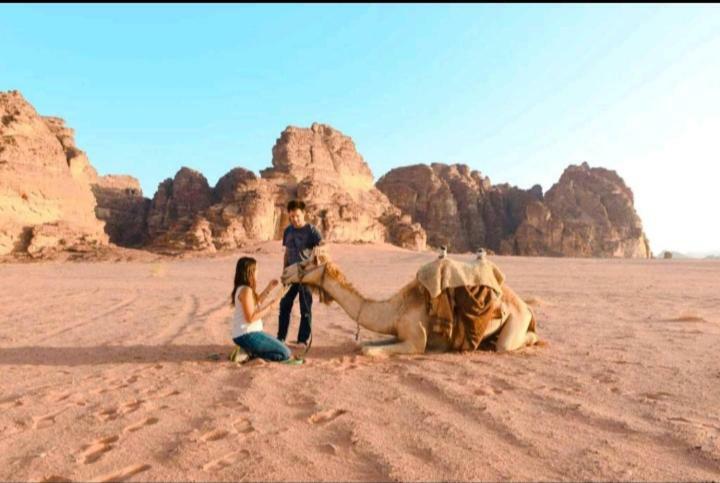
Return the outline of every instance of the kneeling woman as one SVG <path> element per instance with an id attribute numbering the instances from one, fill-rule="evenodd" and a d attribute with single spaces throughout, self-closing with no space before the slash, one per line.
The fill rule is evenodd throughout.
<path id="1" fill-rule="evenodd" d="M 232 329 L 232 336 L 233 342 L 247 352 L 250 357 L 256 357 L 272 361 L 285 362 L 295 361 L 291 357 L 291 351 L 279 340 L 263 332 L 263 323 L 262 318 L 268 314 L 279 301 L 282 294 L 281 290 L 268 299 L 269 294 L 279 283 L 277 279 L 271 280 L 263 291 L 258 295 L 256 291 L 256 282 L 258 270 L 256 259 L 249 257 L 242 257 L 237 262 L 232 295 L 232 303 L 235 308 Z"/>

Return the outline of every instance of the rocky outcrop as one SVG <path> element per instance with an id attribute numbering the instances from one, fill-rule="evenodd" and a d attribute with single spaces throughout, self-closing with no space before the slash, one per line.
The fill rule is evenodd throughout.
<path id="1" fill-rule="evenodd" d="M 283 195 L 281 205 L 292 197 L 306 200 L 308 211 L 308 220 L 319 227 L 328 241 L 345 242 L 367 242 L 394 241 L 402 245 L 424 248 L 425 234 L 419 224 L 409 222 L 382 192 L 373 187 L 373 175 L 368 165 L 357 151 L 351 138 L 327 125 L 314 124 L 309 128 L 289 127 L 283 132 L 273 148 L 272 168 L 261 171 L 262 178 L 277 185 Z M 286 225 L 284 210 L 281 224 Z"/>
<path id="2" fill-rule="evenodd" d="M 144 197 L 138 180 L 130 176 L 116 175 L 107 175 L 95 178 L 91 183 L 91 187 L 96 199 L 97 205 L 95 211 L 98 219 L 105 221 L 105 230 L 112 243 L 125 247 L 141 247 L 147 242 L 147 218 L 151 201 Z"/>
<path id="3" fill-rule="evenodd" d="M 213 193 L 205 177 L 197 171 L 183 166 L 172 179 L 168 178 L 161 183 L 153 198 L 147 217 L 148 237 L 154 245 L 183 249 L 192 247 L 187 245 L 185 238 L 190 230 L 197 222 L 196 217 L 212 205 Z"/>
<path id="4" fill-rule="evenodd" d="M 316 180 L 333 181 L 344 188 L 353 195 L 373 189 L 373 176 L 370 169 L 356 149 L 352 139 L 331 127 L 323 124 L 314 123 L 310 128 L 289 127 L 284 130 L 272 150 L 272 168 L 261 171 L 261 177 L 268 178 L 284 179 L 289 186 L 295 185 L 304 180 Z"/>
<path id="5" fill-rule="evenodd" d="M 39 116 L 18 92 L 0 93 L 0 254 L 21 253 L 44 258 L 60 251 L 82 253 L 107 247 L 109 242 L 126 247 L 147 247 L 161 251 L 201 250 L 206 251 L 233 249 L 253 242 L 278 239 L 288 222 L 285 207 L 290 199 L 298 198 L 306 201 L 308 221 L 318 226 L 328 242 L 388 242 L 417 250 L 445 244 L 453 252 L 473 251 L 481 247 L 501 254 L 583 256 L 649 257 L 651 252 L 634 208 L 632 192 L 615 172 L 582 164 L 569 167 L 555 186 L 544 196 L 540 186 L 525 190 L 505 184 L 493 186 L 488 178 L 464 165 L 417 165 L 394 169 L 373 185 L 373 174 L 349 137 L 329 126 L 315 123 L 309 128 L 287 127 L 272 148 L 272 165 L 258 176 L 242 167 L 233 168 L 212 187 L 201 173 L 185 167 L 160 184 L 152 200 L 144 198 L 137 179 L 127 176 L 99 176 L 84 152 L 75 145 L 74 133 L 61 118 Z"/>
<path id="6" fill-rule="evenodd" d="M 349 137 L 328 126 L 315 124 L 310 128 L 289 127 L 283 132 L 273 148 L 272 167 L 261 171 L 261 178 L 242 168 L 235 168 L 220 179 L 214 188 L 210 188 L 200 173 L 184 168 L 174 178 L 162 182 L 153 200 L 148 219 L 148 233 L 153 246 L 160 248 L 204 250 L 210 251 L 240 247 L 250 242 L 279 239 L 288 222 L 285 207 L 290 199 L 298 198 L 306 201 L 308 221 L 318 226 L 326 240 L 340 242 L 372 242 L 387 241 L 419 250 L 425 247 L 425 232 L 419 225 L 406 217 L 374 186 L 372 173 Z"/>
<path id="7" fill-rule="evenodd" d="M 590 168 L 586 163 L 568 168 L 554 187 L 544 197 L 539 184 L 526 191 L 506 184 L 492 186 L 489 179 L 463 165 L 447 165 L 436 163 L 431 165 L 417 165 L 394 169 L 380 179 L 377 185 L 402 211 L 420 223 L 427 231 L 428 243 L 434 246 L 447 245 L 450 251 L 461 252 L 486 247 L 501 254 L 594 257 L 650 257 L 650 250 L 639 219 L 634 209 L 632 192 L 615 172 L 600 168 Z"/>
<path id="8" fill-rule="evenodd" d="M 85 152 L 76 146 L 74 138 L 74 130 L 66 126 L 64 120 L 60 118 L 45 116 L 43 119 L 60 143 L 66 156 L 71 173 L 76 180 L 89 185 L 96 201 L 95 214 L 98 219 L 105 222 L 105 232 L 112 243 L 126 247 L 140 247 L 145 243 L 147 236 L 146 222 L 150 201 L 143 197 L 138 179 L 125 175 L 112 175 L 100 176 L 91 164 Z"/>
<path id="9" fill-rule="evenodd" d="M 641 222 L 634 208 L 633 193 L 616 172 L 602 168 L 592 168 L 585 162 L 578 166 L 572 165 L 565 170 L 560 179 L 547 193 L 543 201 L 529 204 L 526 208 L 525 218 L 512 238 L 507 241 L 505 251 L 527 255 L 540 255 L 586 257 L 651 258 L 651 253 L 648 241 L 643 231 Z"/>
<path id="10" fill-rule="evenodd" d="M 34 257 L 48 256 L 54 252 L 69 249 L 76 250 L 91 249 L 108 244 L 108 238 L 104 231 L 104 224 L 94 216 L 96 203 L 88 179 L 96 175 L 83 152 L 75 148 L 71 129 L 67 128 L 61 118 L 42 118 L 18 91 L 0 93 L 0 254 L 27 253 Z"/>
<path id="11" fill-rule="evenodd" d="M 430 165 L 416 165 L 393 169 L 380 179 L 375 185 L 397 206 L 426 230 L 429 244 L 433 246 L 446 245 L 450 251 L 457 252 L 474 251 L 481 247 L 499 250 L 501 241 L 513 233 L 521 221 L 525 204 L 533 200 L 543 198 L 539 186 L 527 191 L 505 185 L 493 186 L 488 178 L 464 165 L 434 163 Z"/>

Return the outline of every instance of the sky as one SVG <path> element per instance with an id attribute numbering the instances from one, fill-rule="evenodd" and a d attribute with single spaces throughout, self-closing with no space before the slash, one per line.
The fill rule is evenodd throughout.
<path id="1" fill-rule="evenodd" d="M 237 165 L 256 172 L 271 165 L 271 148 L 286 126 L 309 127 L 314 121 L 329 124 L 351 137 L 377 179 L 394 167 L 420 163 L 464 163 L 490 177 L 493 183 L 509 183 L 526 189 L 537 183 L 547 192 L 568 165 L 586 162 L 617 171 L 634 192 L 635 205 L 654 253 L 667 249 L 687 253 L 720 252 L 720 224 L 715 213 L 720 169 L 720 8 L 716 5 L 596 5 L 404 4 L 386 5 L 116 4 L 76 5 L 0 4 L 0 91 L 18 89 L 40 114 L 60 116 L 76 131 L 76 144 L 85 151 L 100 174 L 131 174 L 140 180 L 145 196 L 152 197 L 159 183 L 185 165 L 203 172 L 210 184 Z"/>

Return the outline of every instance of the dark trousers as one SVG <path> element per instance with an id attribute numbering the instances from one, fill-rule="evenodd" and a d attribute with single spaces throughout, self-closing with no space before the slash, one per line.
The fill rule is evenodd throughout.
<path id="1" fill-rule="evenodd" d="M 278 333 L 277 339 L 285 340 L 288 332 L 290 321 L 290 317 L 295 298 L 299 293 L 300 303 L 301 319 L 298 334 L 298 342 L 308 342 L 311 335 L 311 326 L 312 316 L 311 312 L 312 306 L 312 294 L 309 286 L 298 284 L 291 284 L 290 288 L 280 302 Z"/>

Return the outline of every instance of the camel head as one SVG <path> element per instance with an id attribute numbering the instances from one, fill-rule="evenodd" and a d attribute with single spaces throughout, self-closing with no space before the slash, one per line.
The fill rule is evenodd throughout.
<path id="1" fill-rule="evenodd" d="M 281 281 L 283 285 L 287 285 L 295 283 L 301 283 L 312 287 L 313 291 L 319 294 L 320 301 L 328 304 L 333 301 L 332 297 L 321 288 L 325 276 L 327 265 L 330 260 L 327 250 L 324 246 L 317 246 L 310 252 L 305 260 L 286 267 L 282 274 Z"/>

